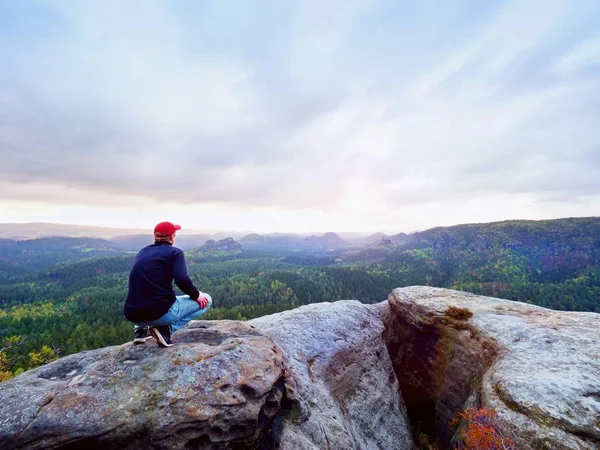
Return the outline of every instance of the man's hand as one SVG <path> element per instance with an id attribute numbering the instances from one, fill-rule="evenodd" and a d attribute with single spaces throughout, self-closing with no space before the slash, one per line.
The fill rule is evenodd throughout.
<path id="1" fill-rule="evenodd" d="M 196 300 L 200 306 L 201 309 L 205 309 L 209 305 L 209 301 L 201 291 L 200 294 L 197 300 Z"/>

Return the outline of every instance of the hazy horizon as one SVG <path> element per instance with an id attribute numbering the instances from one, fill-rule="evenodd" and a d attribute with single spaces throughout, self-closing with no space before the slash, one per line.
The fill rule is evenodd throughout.
<path id="1" fill-rule="evenodd" d="M 152 234 L 152 227 L 146 228 L 111 227 L 92 225 L 84 225 L 72 223 L 42 222 L 0 222 L 0 239 L 3 235 L 7 235 L 6 228 L 13 228 L 17 231 L 20 224 L 26 229 L 25 235 L 36 226 L 39 226 L 41 230 L 45 227 L 64 227 L 65 230 L 71 227 L 84 230 L 97 230 L 98 235 L 107 234 L 118 236 L 129 234 Z M 237 236 L 242 236 L 254 233 L 268 235 L 295 235 L 306 236 L 323 234 L 328 232 L 332 232 L 342 235 L 368 236 L 377 233 L 392 234 L 416 232 L 420 230 L 404 231 L 338 231 L 334 230 L 320 231 L 311 230 L 299 232 L 280 230 L 261 232 L 254 230 L 234 230 L 220 229 L 216 230 L 198 229 L 193 229 L 184 227 L 178 233 L 182 235 L 224 235 L 230 233 Z M 86 237 L 95 237 L 91 234 Z M 110 230 L 114 230 L 114 232 L 109 233 Z M 16 236 L 18 233 L 11 233 Z"/>
<path id="2" fill-rule="evenodd" d="M 40 226 L 42 231 L 38 237 L 46 237 L 53 236 L 52 231 L 48 231 L 48 227 L 77 228 L 83 230 L 78 233 L 68 234 L 66 230 L 62 230 L 55 236 L 88 237 L 97 237 L 110 238 L 119 236 L 147 234 L 151 235 L 152 227 L 145 228 L 108 227 L 93 225 L 84 225 L 69 223 L 32 222 L 0 222 L 0 239 L 15 237 L 32 236 L 36 226 Z M 496 223 L 498 222 L 473 222 L 469 223 L 460 223 L 448 225 L 439 225 L 425 229 L 405 230 L 349 231 L 340 231 L 336 230 L 291 232 L 283 230 L 262 232 L 255 230 L 229 230 L 225 229 L 215 230 L 182 228 L 178 233 L 183 236 L 208 235 L 215 239 L 222 239 L 226 237 L 233 237 L 238 239 L 249 234 L 274 235 L 293 235 L 304 236 L 321 235 L 328 232 L 333 232 L 344 238 L 361 238 L 380 233 L 390 236 L 403 233 L 408 234 L 417 233 L 431 228 Z M 595 218 L 597 216 L 582 216 L 580 217 L 565 217 L 557 219 Z M 26 229 L 21 234 L 17 231 L 20 224 Z M 517 221 L 527 220 L 529 219 L 513 219 Z M 14 228 L 15 231 L 6 231 Z M 543 220 L 554 220 L 552 219 L 539 219 Z"/>
<path id="3" fill-rule="evenodd" d="M 522 219 L 533 220 L 600 215 L 600 4 L 597 0 L 411 2 L 354 0 L 322 2 L 114 1 L 33 0 L 0 3 L 0 152 L 0 222 L 52 222 L 148 230 L 163 219 L 182 224 L 187 229 L 294 233 L 351 232 L 403 232 L 457 224 Z"/>

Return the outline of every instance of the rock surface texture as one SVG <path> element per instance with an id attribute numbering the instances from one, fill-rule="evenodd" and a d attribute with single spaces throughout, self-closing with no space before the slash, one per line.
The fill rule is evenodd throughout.
<path id="1" fill-rule="evenodd" d="M 519 449 L 600 449 L 600 315 L 594 313 L 560 312 L 517 302 L 473 295 L 462 292 L 426 287 L 408 287 L 394 290 L 387 302 L 381 305 L 388 346 L 402 389 L 411 421 L 433 424 L 443 449 L 450 444 L 452 431 L 448 426 L 449 419 L 466 405 L 478 403 L 495 409 L 498 415 L 499 426 L 505 436 L 510 437 Z M 462 307 L 473 313 L 471 318 L 461 317 Z"/>
<path id="2" fill-rule="evenodd" d="M 329 304 L 316 304 L 246 323 L 229 321 L 196 321 L 173 335 L 174 347 L 162 349 L 152 340 L 143 345 L 128 344 L 75 354 L 29 372 L 0 385 L 0 449 L 37 449 L 48 448 L 79 449 L 253 449 L 411 449 L 412 441 L 399 389 L 382 335 L 384 329 L 376 306 L 365 306 L 353 300 Z"/>
<path id="3" fill-rule="evenodd" d="M 143 345 L 128 344 L 75 354 L 28 372 L 0 385 L 0 449 L 20 448 L 117 449 L 250 448 L 275 446 L 270 424 L 279 411 L 283 393 L 284 369 L 282 354 L 272 341 L 240 322 L 221 321 L 217 323 L 197 322 L 173 335 L 176 346 L 167 349 L 159 348 L 153 340 Z"/>
<path id="4" fill-rule="evenodd" d="M 314 304 L 250 321 L 198 321 L 172 335 L 175 346 L 164 350 L 151 341 L 143 345 L 127 344 L 71 355 L 0 384 L 0 449 L 280 449 L 284 450 L 349 449 L 413 449 L 412 430 L 419 441 L 425 436 L 437 440 L 440 449 L 450 448 L 457 440 L 457 428 L 449 424 L 455 414 L 470 406 L 494 408 L 498 414 L 498 429 L 520 449 L 600 449 L 600 314 L 559 312 L 525 304 L 430 287 L 396 288 L 386 302 L 368 306 L 355 301 Z"/>
<path id="5" fill-rule="evenodd" d="M 412 441 L 405 409 L 383 336 L 384 328 L 379 316 L 379 307 L 375 305 L 363 305 L 356 301 L 339 301 L 334 303 L 311 304 L 291 311 L 255 319 L 249 322 L 270 337 L 283 351 L 294 389 L 293 397 L 299 399 L 294 413 L 283 416 L 280 445 L 282 449 L 296 450 L 309 449 L 362 449 L 412 449 Z M 292 389 L 288 389 L 288 395 L 292 398 Z"/>

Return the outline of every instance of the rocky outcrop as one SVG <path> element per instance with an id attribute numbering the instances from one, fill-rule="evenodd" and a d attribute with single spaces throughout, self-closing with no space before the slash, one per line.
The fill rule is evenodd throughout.
<path id="1" fill-rule="evenodd" d="M 154 342 L 136 346 L 128 344 L 75 354 L 29 372 L 0 385 L 0 449 L 20 448 L 37 449 L 55 448 L 72 449 L 101 449 L 273 448 L 276 438 L 273 434 L 272 423 L 280 409 L 283 396 L 284 373 L 283 356 L 271 340 L 240 322 L 222 321 L 217 323 L 197 322 L 174 335 L 175 346 L 168 349 L 159 348 Z"/>
<path id="2" fill-rule="evenodd" d="M 210 239 L 208 240 L 200 247 L 199 252 L 203 253 L 220 252 L 240 252 L 242 249 L 241 243 L 236 242 L 233 238 L 229 237 L 224 239 L 217 241 Z"/>
<path id="3" fill-rule="evenodd" d="M 417 428 L 439 439 L 442 448 L 448 448 L 455 430 L 448 424 L 455 413 L 470 405 L 482 405 L 497 410 L 500 428 L 505 436 L 510 437 L 519 449 L 600 449 L 600 315 L 592 313 L 559 312 L 518 302 L 478 296 L 462 292 L 425 287 L 395 289 L 382 308 L 388 346 L 406 403 L 410 419 Z"/>
<path id="4" fill-rule="evenodd" d="M 382 338 L 383 328 L 376 307 L 349 301 L 311 305 L 246 323 L 232 321 L 196 321 L 173 335 L 174 347 L 163 349 L 151 341 L 143 345 L 126 344 L 72 355 L 24 374 L 0 385 L 0 448 L 125 449 L 244 449 L 248 448 L 317 449 L 410 449 L 412 442 L 398 384 Z"/>
<path id="5" fill-rule="evenodd" d="M 198 321 L 172 335 L 176 346 L 164 350 L 152 341 L 138 346 L 127 344 L 71 355 L 0 384 L 0 449 L 42 449 L 195 449 L 279 448 L 284 450 L 349 449 L 413 449 L 413 434 L 418 442 L 425 436 L 444 450 L 456 443 L 461 429 L 449 424 L 456 413 L 470 406 L 492 408 L 497 412 L 499 430 L 520 449 L 600 449 L 600 314 L 559 312 L 516 302 L 427 287 L 395 289 L 387 301 L 377 305 L 363 305 L 356 301 L 314 304 L 246 322 Z"/>
<path id="6" fill-rule="evenodd" d="M 314 449 L 391 449 L 412 449 L 412 441 L 405 410 L 399 388 L 383 338 L 384 327 L 379 317 L 378 307 L 363 305 L 356 301 L 339 301 L 331 304 L 325 303 L 304 306 L 292 311 L 259 318 L 249 322 L 274 340 L 282 350 L 295 390 L 294 397 L 299 400 L 296 413 L 283 416 L 281 448 L 291 450 Z"/>

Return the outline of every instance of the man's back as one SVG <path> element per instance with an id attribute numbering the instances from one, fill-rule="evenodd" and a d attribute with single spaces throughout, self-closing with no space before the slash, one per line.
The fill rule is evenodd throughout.
<path id="1" fill-rule="evenodd" d="M 194 286 L 187 274 L 183 252 L 178 248 L 174 247 L 168 242 L 158 242 L 142 249 L 136 257 L 129 278 L 129 289 L 124 309 L 125 317 L 133 323 L 154 320 L 164 315 L 175 301 L 175 294 L 172 284 L 174 279 L 179 288 L 193 298 L 198 298 L 198 291 Z"/>

